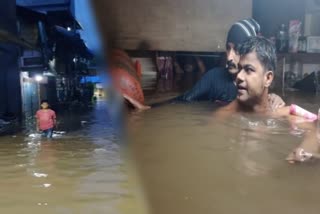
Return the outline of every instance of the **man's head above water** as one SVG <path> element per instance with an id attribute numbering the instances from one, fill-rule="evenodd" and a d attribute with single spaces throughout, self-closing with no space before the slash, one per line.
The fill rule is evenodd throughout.
<path id="1" fill-rule="evenodd" d="M 226 50 L 227 65 L 228 71 L 232 74 L 236 74 L 238 71 L 237 65 L 238 65 L 240 58 L 240 57 L 237 51 L 237 47 L 246 40 L 251 37 L 256 36 L 260 33 L 260 26 L 254 19 L 250 18 L 239 21 L 232 25 L 227 35 Z"/>
<path id="2" fill-rule="evenodd" d="M 292 126 L 298 127 L 307 130 L 307 134 L 300 145 L 290 153 L 287 159 L 290 163 L 309 161 L 312 157 L 320 158 L 319 149 L 319 144 L 317 140 L 317 132 L 315 124 L 308 119 L 306 120 L 306 116 L 291 115 L 292 110 L 291 106 L 272 108 L 272 104 L 268 98 L 268 90 L 272 82 L 274 76 L 274 72 L 276 68 L 276 61 L 277 57 L 274 45 L 266 39 L 261 37 L 254 37 L 250 38 L 239 46 L 238 51 L 240 56 L 239 71 L 236 76 L 236 80 L 238 91 L 237 99 L 226 106 L 216 111 L 214 116 L 215 121 L 230 117 L 234 113 L 246 112 L 249 113 L 257 113 L 261 116 L 263 115 L 268 117 L 287 117 Z M 260 132 L 262 127 L 255 129 Z"/>
<path id="3" fill-rule="evenodd" d="M 237 100 L 243 104 L 252 105 L 258 104 L 264 101 L 268 94 L 268 90 L 273 80 L 274 76 L 274 72 L 276 68 L 276 62 L 277 58 L 275 48 L 273 44 L 268 40 L 264 38 L 260 37 L 252 37 L 245 41 L 239 46 L 238 50 L 240 57 L 238 68 L 238 73 L 236 79 L 237 86 L 238 92 Z"/>

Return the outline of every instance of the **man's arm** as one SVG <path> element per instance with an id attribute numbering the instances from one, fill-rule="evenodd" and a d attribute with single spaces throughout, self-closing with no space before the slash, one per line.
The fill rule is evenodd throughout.
<path id="1" fill-rule="evenodd" d="M 39 119 L 37 117 L 36 122 L 36 130 L 39 131 L 40 130 L 39 126 L 40 128 L 39 123 Z"/>
<path id="2" fill-rule="evenodd" d="M 216 122 L 217 120 L 222 121 L 228 118 L 232 115 L 237 112 L 238 108 L 238 104 L 237 101 L 233 101 L 227 105 L 216 110 L 213 114 L 213 118 Z"/>
<path id="3" fill-rule="evenodd" d="M 56 116 L 56 115 L 55 111 L 51 111 L 53 112 L 52 115 L 53 123 L 56 128 L 57 123 Z"/>
<path id="4" fill-rule="evenodd" d="M 156 107 L 176 102 L 189 102 L 202 100 L 209 99 L 209 97 L 208 96 L 212 86 L 215 78 L 214 74 L 215 70 L 210 70 L 203 75 L 200 80 L 198 80 L 196 84 L 189 90 L 181 95 L 168 100 L 152 104 L 151 107 Z"/>
<path id="5" fill-rule="evenodd" d="M 309 128 L 301 144 L 296 148 L 288 155 L 287 159 L 290 163 L 301 162 L 307 161 L 313 158 L 320 158 L 319 149 L 319 147 L 316 130 L 316 125 L 314 124 L 300 124 L 299 127 L 303 126 L 304 128 L 308 127 Z"/>
<path id="6" fill-rule="evenodd" d="M 188 101 L 186 102 L 198 101 L 204 99 L 208 99 L 208 95 L 211 89 L 215 77 L 213 72 L 215 72 L 216 71 L 213 70 L 209 71 L 202 76 L 200 80 L 198 80 L 196 84 L 189 90 L 183 94 L 171 100 L 174 101 Z"/>
<path id="7" fill-rule="evenodd" d="M 290 115 L 290 107 L 286 107 L 277 109 L 275 113 L 276 116 L 286 116 L 292 126 L 298 128 L 302 129 L 306 131 L 306 133 L 303 139 L 303 140 L 297 148 L 296 148 L 288 155 L 287 160 L 291 163 L 299 162 L 303 162 L 308 160 L 312 158 L 320 158 L 319 149 L 319 147 L 317 135 L 317 131 L 316 122 L 312 122 L 308 120 L 298 116 Z"/>

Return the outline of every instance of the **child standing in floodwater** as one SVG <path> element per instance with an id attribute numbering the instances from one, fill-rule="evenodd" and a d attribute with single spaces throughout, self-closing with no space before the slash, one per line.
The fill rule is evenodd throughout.
<path id="1" fill-rule="evenodd" d="M 36 115 L 37 123 L 37 130 L 41 130 L 44 137 L 51 138 L 52 138 L 53 132 L 53 130 L 56 124 L 56 112 L 51 109 L 47 100 L 43 100 L 42 102 L 41 100 L 41 109 L 37 111 Z"/>

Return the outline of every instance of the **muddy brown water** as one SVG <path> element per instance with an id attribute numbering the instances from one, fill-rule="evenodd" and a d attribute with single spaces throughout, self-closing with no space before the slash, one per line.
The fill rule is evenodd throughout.
<path id="1" fill-rule="evenodd" d="M 274 213 L 291 214 L 308 213 L 316 214 L 320 212 L 319 200 L 320 190 L 320 163 L 316 161 L 308 164 L 289 165 L 285 160 L 290 151 L 300 143 L 305 130 L 293 130 L 287 120 L 247 115 L 233 115 L 227 120 L 223 122 L 215 120 L 211 113 L 217 108 L 211 103 L 205 102 L 190 104 L 172 104 L 163 106 L 141 113 L 132 113 L 129 123 L 132 128 L 129 136 L 133 141 L 131 147 L 138 165 L 139 172 L 143 181 L 146 197 L 151 208 L 151 213 L 160 214 L 192 214 L 196 213 L 207 214 L 211 213 L 224 214 L 236 213 L 241 214 L 259 213 L 264 214 Z M 295 103 L 316 113 L 320 105 L 318 96 L 295 93 L 287 93 L 283 95 L 288 104 Z M 149 91 L 150 96 L 146 98 L 154 102 L 176 95 L 165 90 L 159 91 Z"/>
<path id="2" fill-rule="evenodd" d="M 132 165 L 124 152 L 117 136 L 108 121 L 105 102 L 101 101 L 92 110 L 79 114 L 70 113 L 58 116 L 59 127 L 52 140 L 43 139 L 36 133 L 30 129 L 20 133 L 0 138 L 0 173 L 1 177 L 0 184 L 0 213 L 55 213 L 59 214 L 82 213 L 116 213 L 144 213 L 145 211 L 139 185 Z"/>

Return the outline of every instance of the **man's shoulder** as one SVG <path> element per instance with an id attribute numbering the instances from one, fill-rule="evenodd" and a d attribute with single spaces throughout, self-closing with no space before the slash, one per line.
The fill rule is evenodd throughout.
<path id="1" fill-rule="evenodd" d="M 279 117 L 285 116 L 289 116 L 290 114 L 290 106 L 285 106 L 280 108 L 279 108 L 274 111 L 273 114 L 275 116 L 281 116 Z"/>
<path id="2" fill-rule="evenodd" d="M 238 104 L 239 103 L 235 100 L 233 101 L 227 105 L 218 109 L 214 112 L 214 116 L 221 119 L 223 118 L 227 118 L 228 117 L 233 113 L 237 112 Z"/>
<path id="3" fill-rule="evenodd" d="M 238 107 L 238 102 L 239 101 L 235 100 L 231 102 L 225 106 L 221 107 L 220 110 L 223 111 L 236 111 Z"/>
<path id="4" fill-rule="evenodd" d="M 37 117 L 41 117 L 43 115 L 43 111 L 44 110 L 41 109 L 37 110 L 37 111 L 35 115 Z"/>
<path id="5" fill-rule="evenodd" d="M 226 68 L 222 67 L 217 67 L 212 69 L 211 68 L 208 72 L 207 70 L 205 77 L 208 78 L 214 79 L 219 81 L 222 80 L 222 81 L 224 80 L 228 81 L 230 80 L 230 76 L 228 70 Z"/>
<path id="6" fill-rule="evenodd" d="M 227 69 L 223 67 L 217 67 L 213 68 L 207 71 L 207 74 L 218 74 L 227 72 Z"/>
<path id="7" fill-rule="evenodd" d="M 49 110 L 51 114 L 55 114 L 55 111 L 51 109 Z"/>

